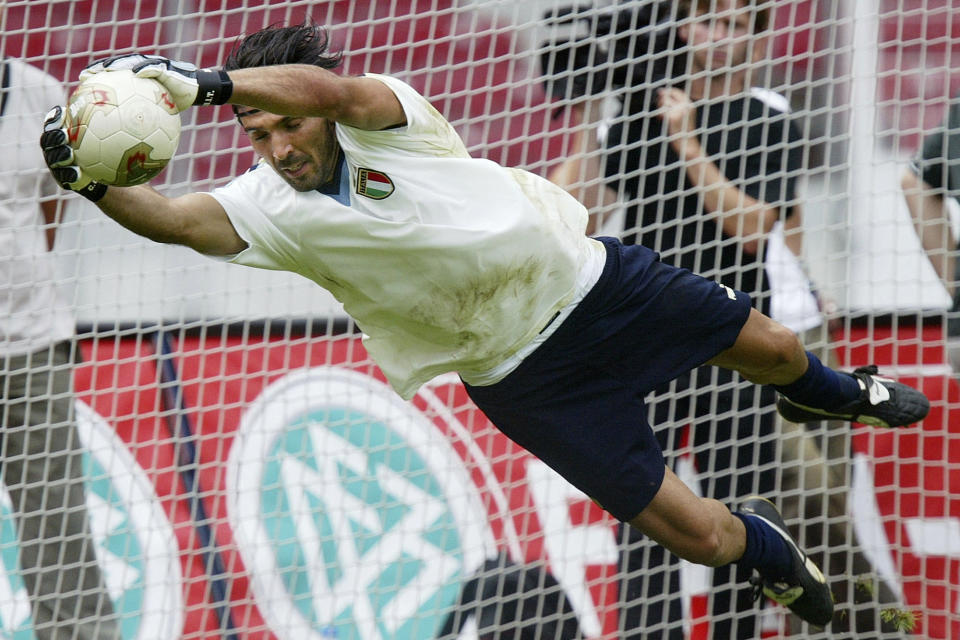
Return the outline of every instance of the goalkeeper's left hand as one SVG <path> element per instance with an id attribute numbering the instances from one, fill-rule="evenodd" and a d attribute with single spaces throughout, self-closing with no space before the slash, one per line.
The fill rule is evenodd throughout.
<path id="1" fill-rule="evenodd" d="M 97 73 L 121 70 L 130 70 L 138 77 L 154 79 L 163 85 L 170 93 L 178 112 L 182 111 L 193 105 L 215 105 L 224 104 L 229 100 L 233 86 L 228 74 L 224 70 L 199 69 L 191 63 L 171 60 L 162 56 L 139 54 L 129 54 L 99 60 L 84 69 L 80 75 L 81 82 Z"/>
<path id="2" fill-rule="evenodd" d="M 106 193 L 107 185 L 92 180 L 75 162 L 73 150 L 69 143 L 69 137 L 64 125 L 64 108 L 58 105 L 52 108 L 45 117 L 44 129 L 40 139 L 41 148 L 48 168 L 55 179 L 62 188 L 77 192 L 93 202 L 98 201 Z"/>

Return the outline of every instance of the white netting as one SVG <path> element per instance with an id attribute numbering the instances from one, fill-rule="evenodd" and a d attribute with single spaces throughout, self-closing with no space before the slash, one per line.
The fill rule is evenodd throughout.
<path id="1" fill-rule="evenodd" d="M 510 443 L 473 407 L 456 375 L 435 379 L 410 403 L 399 402 L 359 343 L 359 333 L 329 294 L 299 276 L 243 268 L 137 238 L 76 196 L 68 197 L 55 248 L 56 281 L 76 320 L 82 361 L 74 369 L 90 535 L 123 638 L 434 638 L 447 622 L 476 638 L 478 626 L 494 625 L 504 638 L 571 637 L 570 622 L 589 638 L 685 637 L 733 637 L 756 621 L 768 638 L 783 635 L 792 623 L 773 605 L 710 605 L 731 590 L 712 586 L 708 570 L 683 565 L 665 584 L 657 548 L 624 538 L 611 518 L 541 463 Z M 946 330 L 953 274 L 945 267 L 956 218 L 957 184 L 920 230 L 929 238 L 929 260 L 914 230 L 906 196 L 933 196 L 900 184 L 925 135 L 938 128 L 959 85 L 960 4 L 946 0 L 786 0 L 755 3 L 772 10 L 770 31 L 748 81 L 767 110 L 759 119 L 762 143 L 744 150 L 767 162 L 777 152 L 779 191 L 763 193 L 779 214 L 803 209 L 769 240 L 752 246 L 795 277 L 793 287 L 769 308 L 777 315 L 799 314 L 796 329 L 846 368 L 870 364 L 927 392 L 934 408 L 923 424 L 901 432 L 841 427 L 839 431 L 773 431 L 770 398 L 736 390 L 722 377 L 698 382 L 710 394 L 703 418 L 693 420 L 694 393 L 676 384 L 650 410 L 655 423 L 673 432 L 678 474 L 708 494 L 724 489 L 723 451 L 757 433 L 757 446 L 731 465 L 746 484 L 730 496 L 763 490 L 770 478 L 801 542 L 821 555 L 828 547 L 837 603 L 858 602 L 837 624 L 867 629 L 876 616 L 915 615 L 918 633 L 927 638 L 960 638 L 960 502 L 960 392 L 948 361 Z M 19 58 L 73 89 L 82 68 L 101 57 L 138 50 L 217 67 L 240 35 L 276 23 L 296 23 L 308 16 L 326 26 L 351 75 L 368 71 L 397 75 L 426 96 L 453 123 L 473 155 L 551 176 L 569 160 L 620 158 L 606 167 L 618 196 L 604 206 L 604 233 L 667 242 L 679 191 L 702 207 L 709 195 L 664 148 L 638 144 L 650 131 L 624 133 L 632 122 L 657 118 L 623 110 L 636 91 L 607 73 L 644 68 L 643 83 L 657 79 L 642 63 L 690 53 L 683 39 L 645 37 L 675 28 L 671 3 L 538 0 L 6 0 L 0 48 L 6 58 Z M 178 156 L 152 185 L 168 196 L 211 189 L 242 173 L 255 159 L 228 106 L 186 111 Z M 6 495 L 0 509 L 0 638 L 32 638 L 30 601 L 18 560 L 18 521 Z M 570 45 L 588 46 L 599 130 L 576 117 L 584 97 L 549 98 L 539 65 Z M 710 277 L 739 276 L 711 256 L 740 243 L 698 221 L 684 240 L 657 247 L 669 260 L 684 252 Z M 606 182 L 579 165 L 566 182 L 586 200 L 600 193 Z M 723 123 L 708 131 L 722 148 L 713 159 L 722 168 L 737 152 Z M 59 607 L 78 607 L 97 588 L 81 582 Z M 543 17 L 573 4 L 573 27 Z M 727 176 L 735 187 L 751 182 L 752 164 Z M 865 556 L 851 555 L 850 513 Z M 12 415 L 14 389 L 4 382 L 4 416 Z M 8 359 L 3 379 L 29 369 Z M 809 306 L 809 277 L 824 312 Z M 534 601 L 515 616 L 518 591 Z M 48 534 L 57 546 L 71 544 L 63 530 Z M 633 47 L 625 59 L 616 52 L 626 34 Z M 18 486 L 42 488 L 43 481 L 24 475 Z M 626 181 L 644 179 L 649 190 L 638 194 Z M 3 227 L 0 247 L 21 238 Z M 0 189 L 0 206 L 23 198 Z M 513 617 L 534 625 L 514 636 Z M 656 7 L 659 23 L 636 18 Z M 609 30 L 624 14 L 629 31 Z M 578 70 L 555 62 L 567 80 Z M 44 466 L 43 447 L 27 461 Z M 660 169 L 681 175 L 674 188 Z M 791 257 L 802 230 L 801 261 Z M 0 120 L 0 137 L 9 135 L 9 120 Z M 18 87 L 4 88 L 8 106 Z M 42 397 L 67 395 L 53 386 Z M 691 69 L 677 65 L 673 80 Z M 790 122 L 797 140 L 781 131 Z"/>

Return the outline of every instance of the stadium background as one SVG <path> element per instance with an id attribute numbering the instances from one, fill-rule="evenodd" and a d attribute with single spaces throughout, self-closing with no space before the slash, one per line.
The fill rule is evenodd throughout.
<path id="1" fill-rule="evenodd" d="M 335 302 L 311 284 L 291 276 L 226 266 L 178 248 L 160 247 L 135 238 L 74 197 L 57 245 L 65 295 L 77 313 L 85 363 L 77 372 L 88 457 L 94 530 L 127 638 L 425 638 L 435 632 L 465 576 L 498 550 L 519 562 L 543 563 L 559 579 L 589 637 L 617 637 L 614 523 L 551 472 L 498 435 L 471 406 L 455 377 L 435 380 L 409 405 L 398 405 Z M 960 638 L 960 444 L 960 393 L 945 364 L 940 319 L 948 301 L 919 250 L 898 191 L 899 171 L 960 85 L 955 58 L 960 6 L 947 0 L 798 1 L 780 4 L 767 85 L 788 95 L 811 143 L 805 189 L 807 256 L 814 281 L 837 304 L 835 342 L 845 365 L 876 364 L 931 396 L 933 411 L 920 427 L 898 433 L 856 428 L 856 517 L 876 562 L 899 587 L 908 608 L 921 614 L 917 633 L 930 638 Z M 425 94 L 455 124 L 473 154 L 543 173 L 565 152 L 570 122 L 553 114 L 535 75 L 543 9 L 563 3 L 436 0 L 255 2 L 238 0 L 8 1 L 2 53 L 26 59 L 72 85 L 80 69 L 98 56 L 143 49 L 213 67 L 238 35 L 270 23 L 298 21 L 306 14 L 330 26 L 335 43 L 347 52 L 345 70 L 396 73 Z M 169 194 L 212 188 L 244 170 L 253 160 L 226 108 L 187 111 L 179 156 L 155 184 Z M 0 527 L 0 635 L 30 638 L 10 519 Z M 691 637 L 707 637 L 702 576 L 690 571 Z"/>

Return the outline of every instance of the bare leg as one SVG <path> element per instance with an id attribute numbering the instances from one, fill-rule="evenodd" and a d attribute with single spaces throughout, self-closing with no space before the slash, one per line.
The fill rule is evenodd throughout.
<path id="1" fill-rule="evenodd" d="M 732 514 L 726 506 L 716 500 L 698 497 L 667 467 L 663 483 L 653 500 L 640 514 L 630 521 L 630 525 L 641 531 L 679 557 L 696 563 L 714 567 L 722 566 L 738 560 L 743 555 L 746 542 L 746 531 L 742 522 Z"/>
<path id="2" fill-rule="evenodd" d="M 734 345 L 711 359 L 707 364 L 738 371 L 744 378 L 758 384 L 786 385 L 799 379 L 807 369 L 808 362 L 803 345 L 792 331 L 756 310 L 753 308 Z"/>

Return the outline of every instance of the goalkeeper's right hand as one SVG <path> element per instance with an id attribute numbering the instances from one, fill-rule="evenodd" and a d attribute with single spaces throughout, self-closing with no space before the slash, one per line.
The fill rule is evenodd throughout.
<path id="1" fill-rule="evenodd" d="M 227 73 L 221 70 L 201 69 L 190 63 L 172 60 L 158 55 L 136 54 L 128 54 L 99 60 L 84 69 L 80 75 L 81 82 L 96 73 L 120 70 L 130 70 L 138 77 L 154 79 L 168 90 L 179 112 L 193 105 L 215 105 L 226 104 L 232 93 L 233 85 Z"/>
<path id="2" fill-rule="evenodd" d="M 95 181 L 85 174 L 80 167 L 74 163 L 74 152 L 69 143 L 68 133 L 64 126 L 64 109 L 60 106 L 54 106 L 46 115 L 40 142 L 45 161 L 51 173 L 60 186 L 65 189 L 77 192 L 93 202 L 99 200 L 107 190 L 107 185 Z"/>

